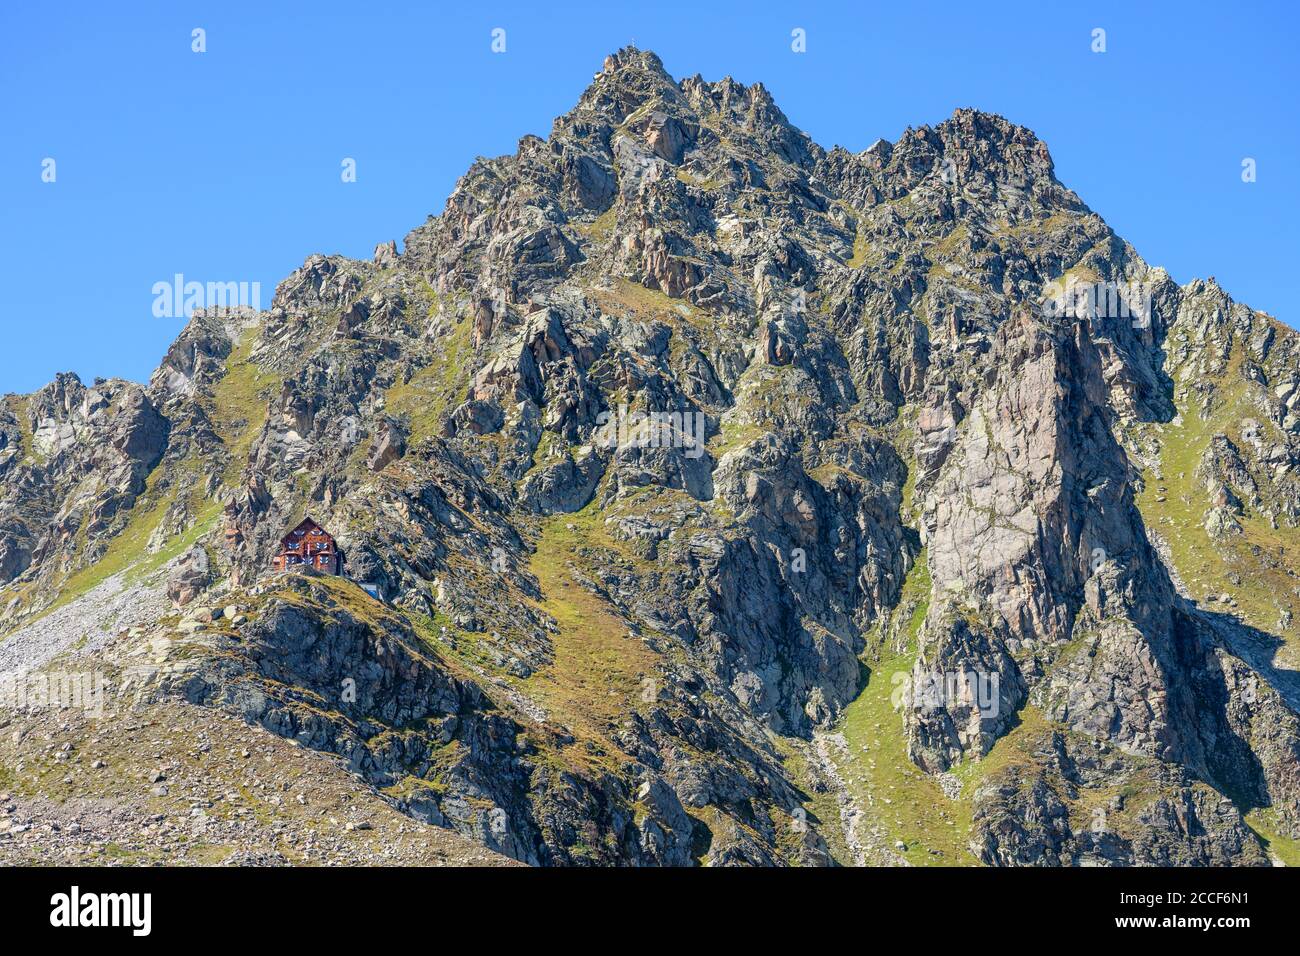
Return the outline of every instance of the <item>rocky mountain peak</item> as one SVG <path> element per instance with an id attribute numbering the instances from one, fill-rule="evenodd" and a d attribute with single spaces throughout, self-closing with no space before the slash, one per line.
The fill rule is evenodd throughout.
<path id="1" fill-rule="evenodd" d="M 823 149 L 788 121 L 761 84 L 670 78 L 656 55 L 629 47 L 610 56 L 574 109 L 508 156 L 475 161 L 439 214 L 365 260 L 313 254 L 281 284 L 265 313 L 195 313 L 146 387 L 63 378 L 0 409 L 0 661 L 50 662 L 78 641 L 112 667 L 164 654 L 141 691 L 142 707 L 186 703 L 334 754 L 397 811 L 528 863 L 705 863 L 1264 864 L 1300 839 L 1300 652 L 1293 623 L 1300 612 L 1300 339 L 1207 281 L 1178 287 L 1057 180 L 1048 148 L 1028 129 L 972 108 L 859 152 Z M 309 513 L 346 552 L 348 577 L 273 573 L 278 541 Z M 123 628 L 123 603 L 165 610 Z M 103 630 L 68 629 L 68 607 Z"/>
<path id="2" fill-rule="evenodd" d="M 666 71 L 660 58 L 653 51 L 643 51 L 630 44 L 604 57 L 602 73 L 623 80 L 630 73 L 643 73 L 667 79 L 671 82 L 671 78 Z"/>

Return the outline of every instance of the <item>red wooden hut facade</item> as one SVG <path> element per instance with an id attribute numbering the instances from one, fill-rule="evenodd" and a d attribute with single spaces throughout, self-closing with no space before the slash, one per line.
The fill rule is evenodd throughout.
<path id="1" fill-rule="evenodd" d="M 325 573 L 339 575 L 343 573 L 344 557 L 331 536 L 310 518 L 306 518 L 282 539 L 280 551 L 273 560 L 273 565 L 276 570 L 310 567 Z"/>

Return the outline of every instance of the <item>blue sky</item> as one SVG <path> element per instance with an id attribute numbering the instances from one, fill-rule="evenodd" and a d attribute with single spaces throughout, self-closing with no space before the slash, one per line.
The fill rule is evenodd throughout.
<path id="1" fill-rule="evenodd" d="M 1236 299 L 1300 325 L 1297 255 L 1300 250 L 1300 71 L 1293 49 L 1300 17 L 1290 3 L 811 3 L 536 3 L 258 2 L 109 4 L 78 0 L 54 5 L 6 3 L 0 15 L 0 392 L 34 390 L 61 370 L 145 380 L 185 321 L 153 316 L 153 285 L 179 272 L 196 281 L 260 281 L 264 307 L 279 281 L 314 251 L 369 257 L 376 243 L 400 237 L 441 206 L 474 156 L 512 153 L 521 134 L 547 135 L 552 117 L 571 108 L 607 53 L 629 42 L 658 52 L 671 74 L 765 82 L 788 117 L 823 145 L 860 149 L 912 126 L 938 123 L 962 105 L 998 112 L 1038 133 L 1050 145 L 1059 176 L 1153 264 L 1165 265 L 1179 282 L 1213 274 Z M 357 182 L 340 181 L 343 158 L 356 159 Z M 191 52 L 191 30 L 206 30 L 207 52 Z M 807 53 L 790 51 L 794 28 L 806 30 Z M 506 53 L 491 51 L 491 31 L 506 29 Z M 1256 160 L 1257 182 L 1242 183 L 1241 162 Z M 1106 53 L 1092 53 L 1092 30 L 1106 30 Z M 44 159 L 55 159 L 56 182 L 41 182 Z"/>

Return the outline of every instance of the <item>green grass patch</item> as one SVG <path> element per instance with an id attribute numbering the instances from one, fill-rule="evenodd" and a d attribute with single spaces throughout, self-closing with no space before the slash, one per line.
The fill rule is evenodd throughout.
<path id="1" fill-rule="evenodd" d="M 817 792 L 806 783 L 813 777 L 805 750 L 785 738 L 775 737 L 773 742 L 793 780 L 802 786 L 802 806 L 804 813 L 803 818 L 776 819 L 777 841 L 778 847 L 787 859 L 797 859 L 805 833 L 803 827 L 815 828 L 825 842 L 833 859 L 841 865 L 853 865 L 853 856 L 845 840 L 841 822 L 839 806 L 834 793 L 830 791 Z"/>
<path id="2" fill-rule="evenodd" d="M 612 232 L 616 224 L 617 218 L 617 205 L 611 205 L 609 209 L 602 213 L 591 222 L 575 224 L 575 229 L 581 234 L 597 242 L 604 242 Z"/>
<path id="3" fill-rule="evenodd" d="M 238 479 L 245 467 L 252 444 L 266 421 L 270 398 L 282 386 L 282 377 L 276 373 L 264 370 L 249 358 L 260 334 L 257 329 L 248 329 L 243 334 L 226 360 L 226 372 L 214 388 L 209 409 L 214 426 L 226 445 L 228 462 L 223 478 L 224 483 L 232 486 L 239 483 Z"/>
<path id="4" fill-rule="evenodd" d="M 851 269 L 858 269 L 866 264 L 871 250 L 870 244 L 861 227 L 861 221 L 860 216 L 855 234 L 852 256 L 844 264 Z"/>
<path id="5" fill-rule="evenodd" d="M 583 586 L 574 575 L 571 565 L 584 566 L 584 549 L 613 541 L 604 533 L 600 511 L 590 505 L 584 514 L 556 516 L 545 521 L 528 567 L 543 590 L 540 607 L 556 621 L 557 628 L 551 635 L 553 663 L 519 682 L 519 689 L 542 704 L 554 720 L 564 725 L 592 756 L 611 755 L 618 751 L 609 736 L 641 704 L 648 682 L 656 680 L 658 656 L 630 632 L 628 623 L 606 602 Z"/>
<path id="6" fill-rule="evenodd" d="M 913 865 L 973 865 L 977 863 L 968 848 L 971 830 L 971 816 L 968 801 L 946 797 L 937 779 L 916 767 L 910 760 L 901 716 L 891 701 L 899 675 L 909 674 L 917 658 L 914 648 L 906 653 L 882 658 L 872 670 L 864 690 L 846 710 L 837 728 L 847 742 L 847 755 L 838 769 L 848 788 L 869 819 L 885 831 L 890 846 L 900 840 L 908 848 L 901 852 Z"/>
<path id="7" fill-rule="evenodd" d="M 30 396 L 10 394 L 4 396 L 4 402 L 17 422 L 19 433 L 19 441 L 20 461 L 40 463 L 45 459 L 36 451 L 33 439 L 33 432 L 29 418 Z"/>
<path id="8" fill-rule="evenodd" d="M 388 389 L 385 396 L 385 408 L 389 413 L 406 417 L 410 427 L 409 441 L 413 443 L 419 440 L 440 435 L 447 414 L 463 401 L 470 383 L 470 359 L 472 355 L 472 323 L 465 315 L 449 318 L 449 330 L 436 345 L 436 353 L 432 362 L 419 370 L 406 382 L 397 384 Z"/>
<path id="9" fill-rule="evenodd" d="M 1159 468 L 1143 472 L 1144 486 L 1135 499 L 1146 525 L 1159 533 L 1169 547 L 1172 564 L 1192 596 L 1203 603 L 1209 596 L 1227 592 L 1238 603 L 1230 610 L 1250 626 L 1276 634 L 1280 609 L 1290 607 L 1294 620 L 1300 620 L 1300 598 L 1295 594 L 1294 559 L 1294 531 L 1274 530 L 1266 519 L 1247 506 L 1237 519 L 1243 533 L 1221 540 L 1213 540 L 1203 524 L 1212 503 L 1203 482 L 1197 478 L 1197 470 L 1215 435 L 1226 434 L 1240 448 L 1246 446 L 1240 435 L 1242 419 L 1259 417 L 1250 400 L 1248 383 L 1234 380 L 1238 374 L 1233 361 L 1224 377 L 1230 384 L 1217 390 L 1208 419 L 1194 401 L 1183 402 L 1177 423 L 1154 426 L 1160 441 Z M 1300 641 L 1294 633 L 1279 635 L 1288 641 L 1281 660 L 1300 664 Z M 1257 551 L 1272 557 L 1261 561 Z M 1230 583 L 1234 574 L 1240 583 Z"/>
<path id="10" fill-rule="evenodd" d="M 878 635 L 867 643 L 872 666 L 864 689 L 845 710 L 835 729 L 844 737 L 848 750 L 838 767 L 844 782 L 868 818 L 886 832 L 889 848 L 898 840 L 908 848 L 900 852 L 914 865 L 976 865 L 970 850 L 971 817 L 968 801 L 946 797 L 938 780 L 914 765 L 909 757 L 902 717 L 892 700 L 903 676 L 910 674 L 917 658 L 919 634 L 927 613 L 931 582 L 924 550 L 908 573 L 897 608 L 877 623 L 877 632 L 901 629 L 902 652 L 892 649 L 898 645 Z"/>
<path id="11" fill-rule="evenodd" d="M 1300 840 L 1282 835 L 1282 827 L 1273 808 L 1260 808 L 1252 811 L 1246 815 L 1245 820 L 1247 824 L 1265 844 L 1268 851 L 1277 856 L 1287 867 L 1300 867 Z"/>

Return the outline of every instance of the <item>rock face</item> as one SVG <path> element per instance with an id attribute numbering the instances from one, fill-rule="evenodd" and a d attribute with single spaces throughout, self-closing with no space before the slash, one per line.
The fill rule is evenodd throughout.
<path id="1" fill-rule="evenodd" d="M 810 864 L 918 860 L 928 852 L 991 865 L 1265 865 L 1300 837 L 1300 562 L 1300 338 L 1283 324 L 1234 302 L 1210 280 L 1181 287 L 1147 264 L 1056 178 L 1046 145 L 1003 118 L 970 110 L 857 154 L 821 148 L 789 123 L 762 85 L 671 79 L 652 52 L 618 51 L 546 141 L 525 136 L 514 155 L 475 162 L 438 215 L 365 261 L 315 254 L 279 286 L 270 310 L 196 313 L 146 388 L 117 381 L 86 388 L 71 375 L 0 407 L 0 628 L 25 626 L 110 568 L 167 566 L 164 590 L 176 605 L 232 606 L 238 613 L 171 619 L 95 653 L 126 656 L 133 641 L 168 641 L 167 664 L 148 676 L 139 707 L 189 704 L 335 755 L 402 812 L 528 864 Z M 354 580 L 266 573 L 277 540 L 308 512 L 339 540 Z"/>
<path id="2" fill-rule="evenodd" d="M 166 594 L 179 608 L 188 605 L 212 583 L 209 559 L 205 550 L 200 547 L 195 547 L 186 554 L 167 582 Z"/>
<path id="3" fill-rule="evenodd" d="M 63 573 L 96 561 L 145 487 L 145 479 L 158 462 L 167 444 L 169 424 L 144 388 L 116 380 L 86 388 L 75 374 L 67 373 L 23 401 L 10 400 L 0 419 L 4 446 L 0 451 L 0 474 L 5 482 L 0 493 L 0 582 L 8 583 L 23 574 L 54 565 Z"/>

